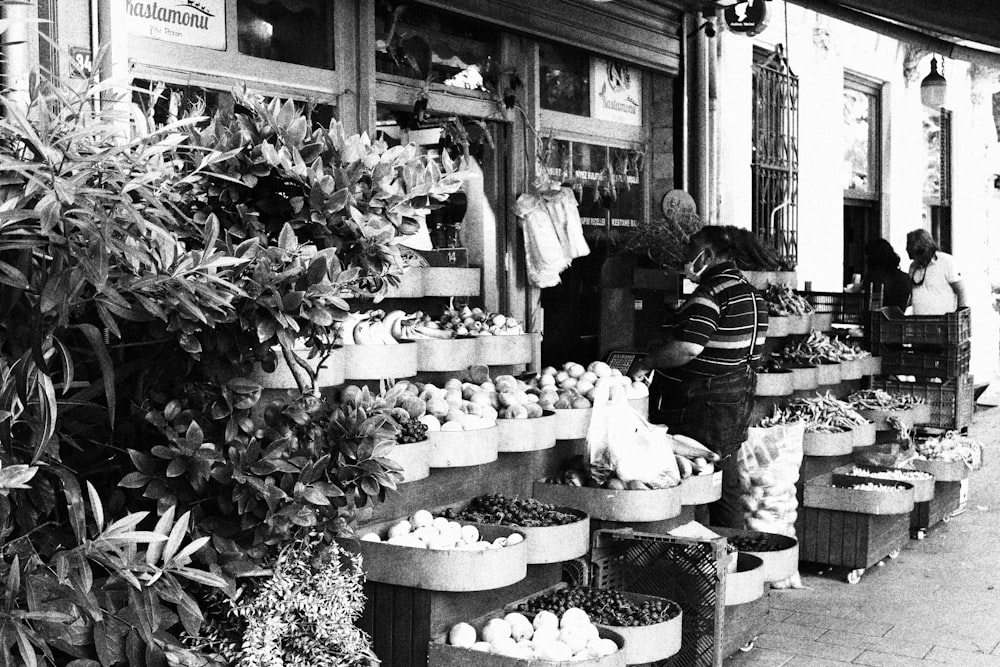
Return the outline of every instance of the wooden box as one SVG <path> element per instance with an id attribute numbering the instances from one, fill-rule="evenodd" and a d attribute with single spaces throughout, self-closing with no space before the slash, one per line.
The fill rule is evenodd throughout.
<path id="1" fill-rule="evenodd" d="M 476 337 L 477 345 L 476 359 L 474 363 L 484 364 L 490 366 L 531 364 L 534 359 L 535 350 L 540 338 L 539 334 L 533 333 L 527 333 L 516 335 L 489 335 Z"/>
<path id="2" fill-rule="evenodd" d="M 582 439 L 586 437 L 592 412 L 592 408 L 581 408 L 577 409 L 559 409 L 555 410 L 557 418 L 556 425 L 556 436 L 558 440 L 563 440 Z"/>
<path id="3" fill-rule="evenodd" d="M 474 466 L 497 461 L 499 448 L 499 431 L 497 426 L 488 428 L 466 431 L 435 431 L 426 433 L 431 445 L 429 462 L 430 468 L 444 468 Z"/>
<path id="4" fill-rule="evenodd" d="M 417 370 L 425 372 L 442 372 L 463 370 L 478 362 L 478 337 L 467 337 L 450 339 L 421 339 L 416 341 L 417 351 Z"/>
<path id="5" fill-rule="evenodd" d="M 379 380 L 385 378 L 402 378 L 415 376 L 418 370 L 418 345 L 413 342 L 403 342 L 393 345 L 348 345 L 344 347 L 345 363 L 344 375 L 346 379 L 357 380 Z"/>
<path id="6" fill-rule="evenodd" d="M 542 417 L 527 419 L 497 419 L 498 439 L 498 451 L 504 453 L 535 451 L 552 448 L 556 445 L 557 417 L 554 412 L 545 412 Z"/>
<path id="7" fill-rule="evenodd" d="M 794 390 L 794 375 L 792 371 L 784 370 L 757 374 L 756 379 L 755 395 L 764 397 L 773 396 L 786 396 L 792 394 Z"/>
<path id="8" fill-rule="evenodd" d="M 386 457 L 398 463 L 403 469 L 403 484 L 423 479 L 430 475 L 431 443 L 429 439 L 415 443 L 397 444 Z"/>
<path id="9" fill-rule="evenodd" d="M 681 481 L 681 505 L 702 505 L 720 500 L 722 493 L 722 470 L 716 470 L 712 474 L 694 475 Z"/>
<path id="10" fill-rule="evenodd" d="M 532 496 L 541 501 L 557 506 L 571 507 L 584 511 L 594 519 L 627 522 L 648 522 L 665 520 L 680 515 L 682 492 L 680 486 L 665 489 L 623 490 L 553 484 L 535 480 Z"/>
<path id="11" fill-rule="evenodd" d="M 736 551 L 735 555 L 737 559 L 735 571 L 727 572 L 725 579 L 725 605 L 730 606 L 744 604 L 758 599 L 764 594 L 764 569 L 762 560 L 756 556 Z"/>
<path id="12" fill-rule="evenodd" d="M 459 592 L 490 590 L 511 585 L 525 578 L 527 571 L 527 545 L 525 541 L 498 549 L 476 550 L 445 550 L 427 549 L 361 540 L 340 540 L 343 547 L 362 555 L 366 579 L 370 581 L 429 590 Z M 508 526 L 479 526 L 482 537 L 490 541 L 516 533 L 523 533 Z M 358 533 L 376 532 L 384 538 L 394 520 L 360 527 Z"/>
<path id="13" fill-rule="evenodd" d="M 910 513 L 879 515 L 825 509 L 805 506 L 800 509 L 800 519 L 795 528 L 799 538 L 800 560 L 853 569 L 868 568 L 903 547 L 909 539 Z"/>

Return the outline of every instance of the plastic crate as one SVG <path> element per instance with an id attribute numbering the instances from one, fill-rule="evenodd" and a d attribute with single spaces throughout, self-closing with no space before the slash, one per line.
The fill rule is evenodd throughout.
<path id="1" fill-rule="evenodd" d="M 881 389 L 891 394 L 910 395 L 924 399 L 931 409 L 931 420 L 925 425 L 939 428 L 961 430 L 971 425 L 974 411 L 974 388 L 973 377 L 967 373 L 955 378 L 940 382 L 906 382 L 887 377 L 873 377 L 871 385 L 873 389 Z"/>
<path id="2" fill-rule="evenodd" d="M 862 317 L 865 295 L 862 293 L 799 291 L 813 307 L 815 312 L 821 314 L 832 314 L 834 323 L 853 325 L 862 325 Z"/>
<path id="3" fill-rule="evenodd" d="M 703 541 L 658 534 L 636 532 L 625 530 L 599 530 L 595 533 L 592 557 L 592 586 L 663 597 L 676 601 L 683 611 L 682 648 L 676 655 L 660 664 L 680 667 L 719 667 L 724 657 L 724 637 L 726 540 L 722 538 Z"/>
<path id="4" fill-rule="evenodd" d="M 882 308 L 871 312 L 869 332 L 872 343 L 877 345 L 888 344 L 899 344 L 956 346 L 968 341 L 971 336 L 971 314 L 968 308 L 940 316 L 904 316 L 898 308 Z"/>
<path id="5" fill-rule="evenodd" d="M 953 378 L 968 373 L 970 369 L 971 341 L 959 345 L 946 347 L 934 346 L 907 346 L 884 344 L 879 346 L 878 355 L 882 357 L 882 375 L 910 375 L 921 377 Z"/>

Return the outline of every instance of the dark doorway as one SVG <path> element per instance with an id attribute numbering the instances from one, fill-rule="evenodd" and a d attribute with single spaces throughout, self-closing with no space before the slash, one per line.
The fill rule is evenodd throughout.
<path id="1" fill-rule="evenodd" d="M 850 284 L 855 274 L 865 275 L 865 262 L 864 249 L 868 242 L 880 236 L 879 210 L 876 201 L 845 201 L 843 214 L 844 234 L 844 246 L 843 250 L 844 266 L 844 284 Z"/>

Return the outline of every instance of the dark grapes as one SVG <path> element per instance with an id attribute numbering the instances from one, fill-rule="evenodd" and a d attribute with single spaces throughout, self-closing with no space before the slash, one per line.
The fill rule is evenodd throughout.
<path id="1" fill-rule="evenodd" d="M 520 611 L 534 613 L 547 610 L 559 615 L 567 609 L 577 607 L 586 612 L 593 623 L 614 626 L 631 627 L 649 625 L 664 622 L 676 617 L 680 612 L 679 606 L 668 600 L 634 600 L 617 590 L 579 587 L 568 587 L 549 592 L 527 601 L 519 606 Z"/>
<path id="2" fill-rule="evenodd" d="M 457 513 L 452 510 L 445 511 L 445 518 L 468 521 L 477 523 L 496 524 L 521 527 L 541 527 L 570 524 L 580 520 L 579 516 L 558 510 L 554 506 L 529 498 L 511 497 L 498 494 L 476 496 L 465 509 Z M 449 511 L 454 516 L 447 516 Z"/>
<path id="3" fill-rule="evenodd" d="M 416 419 L 412 418 L 400 424 L 400 434 L 397 438 L 398 444 L 405 444 L 419 442 L 426 439 L 427 425 Z"/>
<path id="4" fill-rule="evenodd" d="M 731 551 L 754 552 L 765 552 L 778 551 L 787 548 L 783 545 L 770 540 L 763 534 L 757 535 L 741 535 L 728 538 L 728 543 Z"/>

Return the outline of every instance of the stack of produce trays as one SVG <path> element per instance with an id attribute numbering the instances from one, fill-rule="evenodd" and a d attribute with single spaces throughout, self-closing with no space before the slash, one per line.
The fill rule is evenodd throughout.
<path id="1" fill-rule="evenodd" d="M 798 572 L 798 542 L 795 538 L 778 534 L 752 530 L 742 530 L 712 527 L 712 531 L 727 538 L 730 551 L 749 554 L 762 560 L 762 580 L 767 583 L 785 580 Z"/>
<path id="2" fill-rule="evenodd" d="M 804 366 L 817 366 L 817 384 L 837 384 L 842 380 L 857 379 L 864 375 L 870 375 L 877 372 L 873 359 L 869 353 L 819 331 L 812 331 L 808 337 L 794 344 L 787 345 L 779 356 L 788 362 Z"/>
<path id="3" fill-rule="evenodd" d="M 811 329 L 811 319 L 814 308 L 804 297 L 797 293 L 789 285 L 777 285 L 771 284 L 763 291 L 763 296 L 768 305 L 769 315 L 768 337 L 807 334 Z"/>
<path id="4" fill-rule="evenodd" d="M 909 394 L 892 394 L 879 389 L 870 389 L 853 393 L 848 398 L 848 402 L 862 415 L 873 422 L 877 430 L 890 430 L 894 429 L 893 419 L 899 426 L 910 430 L 914 425 L 926 423 L 930 420 L 930 406 L 922 399 Z"/>
<path id="5" fill-rule="evenodd" d="M 562 562 L 585 555 L 589 551 L 590 523 L 588 515 L 580 510 L 555 506 L 532 499 L 505 496 L 500 494 L 490 494 L 477 497 L 467 504 L 448 508 L 441 512 L 442 517 L 480 527 L 487 525 L 496 525 L 514 528 L 525 535 L 528 547 L 527 561 L 529 565 Z"/>
<path id="6" fill-rule="evenodd" d="M 810 398 L 795 399 L 782 408 L 776 406 L 772 415 L 763 419 L 759 426 L 768 427 L 783 424 L 805 422 L 805 436 L 803 442 L 803 452 L 805 456 L 828 457 L 850 455 L 854 448 L 872 445 L 875 441 L 875 432 L 874 425 L 853 409 L 850 404 L 839 400 L 828 393 Z"/>

